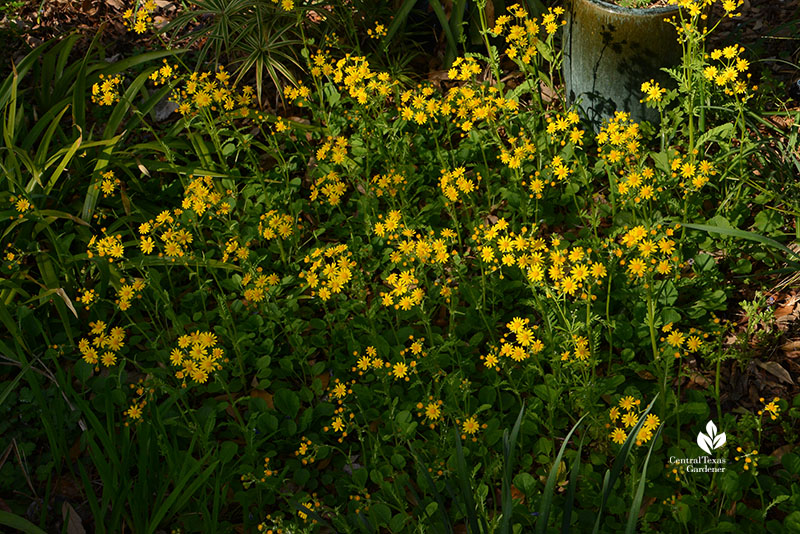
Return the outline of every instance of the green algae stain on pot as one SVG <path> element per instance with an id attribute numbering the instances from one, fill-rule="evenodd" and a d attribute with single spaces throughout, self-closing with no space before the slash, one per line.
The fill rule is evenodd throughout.
<path id="1" fill-rule="evenodd" d="M 653 79 L 668 87 L 675 86 L 669 76 L 659 69 L 678 65 L 682 53 L 675 29 L 667 19 L 678 15 L 678 6 L 659 7 L 646 9 L 624 8 L 599 0 L 570 0 L 563 40 L 564 59 L 563 64 L 568 104 L 578 101 L 581 111 L 597 131 L 602 120 L 611 117 L 617 110 L 630 112 L 634 121 L 660 122 L 657 110 L 648 108 L 639 100 L 643 97 L 640 88 L 642 83 Z"/>

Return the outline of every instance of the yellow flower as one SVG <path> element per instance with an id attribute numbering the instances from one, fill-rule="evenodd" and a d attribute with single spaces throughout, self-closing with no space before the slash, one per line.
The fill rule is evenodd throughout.
<path id="1" fill-rule="evenodd" d="M 441 401 L 439 402 L 430 402 L 425 408 L 425 415 L 427 419 L 432 420 L 437 420 L 441 415 L 441 411 L 440 407 Z"/>
<path id="2" fill-rule="evenodd" d="M 682 346 L 684 342 L 685 338 L 684 334 L 683 334 L 677 330 L 673 330 L 669 335 L 666 341 L 673 347 L 678 348 Z"/>
<path id="3" fill-rule="evenodd" d="M 331 427 L 337 432 L 341 432 L 344 430 L 345 426 L 342 417 L 336 417 L 333 421 Z"/>
<path id="4" fill-rule="evenodd" d="M 619 402 L 619 407 L 627 411 L 632 410 L 636 403 L 635 399 L 631 396 L 627 396 L 622 398 Z"/>
<path id="5" fill-rule="evenodd" d="M 399 379 L 406 378 L 408 373 L 408 367 L 404 362 L 399 362 L 393 365 L 392 371 L 392 375 L 396 378 L 394 379 Z"/>
<path id="6" fill-rule="evenodd" d="M 627 434 L 623 429 L 619 428 L 615 428 L 612 432 L 610 436 L 613 442 L 619 444 L 623 444 L 627 438 Z"/>
<path id="7" fill-rule="evenodd" d="M 621 422 L 627 427 L 632 427 L 637 423 L 638 419 L 638 415 L 633 412 L 627 412 L 621 416 Z"/>
<path id="8" fill-rule="evenodd" d="M 465 434 L 473 435 L 478 431 L 479 425 L 477 421 L 475 416 L 472 416 L 465 420 L 462 425 L 462 429 Z"/>
<path id="9" fill-rule="evenodd" d="M 646 269 L 646 263 L 640 258 L 634 258 L 629 264 L 628 269 L 630 273 L 639 277 L 643 276 Z"/>

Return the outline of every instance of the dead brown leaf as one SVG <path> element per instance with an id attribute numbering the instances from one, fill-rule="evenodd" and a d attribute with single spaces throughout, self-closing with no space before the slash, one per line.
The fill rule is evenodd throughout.
<path id="1" fill-rule="evenodd" d="M 789 384 L 794 384 L 790 374 L 785 368 L 778 363 L 773 361 L 763 362 L 756 360 L 755 363 L 760 367 L 776 377 L 780 380 L 785 382 Z"/>

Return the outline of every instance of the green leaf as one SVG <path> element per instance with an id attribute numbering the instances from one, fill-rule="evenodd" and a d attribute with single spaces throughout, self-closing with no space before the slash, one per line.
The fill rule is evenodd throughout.
<path id="1" fill-rule="evenodd" d="M 800 260 L 800 254 L 796 253 L 780 243 L 774 240 L 759 234 L 734 228 L 726 228 L 718 226 L 684 223 L 683 225 L 688 228 L 707 232 L 708 233 L 716 233 L 757 242 L 770 246 Z M 790 262 L 794 265 L 800 266 L 797 262 Z M 788 257 L 785 261 L 789 262 Z"/>
<path id="2" fill-rule="evenodd" d="M 226 441 L 221 444 L 218 455 L 219 460 L 222 465 L 230 461 L 235 455 L 239 447 L 235 442 L 230 441 Z"/>
<path id="3" fill-rule="evenodd" d="M 22 532 L 26 534 L 47 534 L 46 532 L 27 520 L 17 515 L 4 511 L 0 511 L 0 524 L 5 525 Z"/>
<path id="4" fill-rule="evenodd" d="M 392 22 L 388 29 L 386 34 L 383 39 L 383 45 L 384 49 L 387 49 L 389 44 L 397 32 L 405 23 L 408 16 L 413 8 L 416 4 L 418 0 L 404 0 L 403 4 L 395 14 Z"/>
<path id="5" fill-rule="evenodd" d="M 768 233 L 779 229 L 784 223 L 784 219 L 780 212 L 770 209 L 766 209 L 761 211 L 755 216 L 754 225 L 760 231 Z"/>
<path id="6" fill-rule="evenodd" d="M 275 394 L 273 399 L 274 405 L 278 410 L 291 418 L 296 417 L 300 407 L 300 400 L 296 393 L 287 389 L 280 389 Z"/>
<path id="7" fill-rule="evenodd" d="M 573 434 L 586 416 L 585 415 L 579 419 L 566 436 L 558 453 L 551 469 L 541 498 L 539 510 L 539 516 L 536 526 L 536 533 L 543 534 L 547 531 L 547 525 L 551 509 L 552 502 L 554 495 L 554 489 L 557 478 L 558 468 L 567 445 Z"/>
<path id="8" fill-rule="evenodd" d="M 800 456 L 794 453 L 785 453 L 781 460 L 782 465 L 788 470 L 790 474 L 796 475 L 800 474 Z"/>
<path id="9" fill-rule="evenodd" d="M 634 534 L 642 503 L 647 475 L 647 470 L 650 458 L 655 444 L 664 426 L 661 425 L 652 440 L 642 469 L 641 476 L 632 504 L 629 513 L 625 534 Z"/>

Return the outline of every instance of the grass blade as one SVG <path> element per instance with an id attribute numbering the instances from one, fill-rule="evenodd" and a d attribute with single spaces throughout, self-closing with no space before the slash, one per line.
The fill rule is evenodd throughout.
<path id="1" fill-rule="evenodd" d="M 654 446 L 663 428 L 663 424 L 659 428 L 652 440 L 644 464 L 640 481 L 632 504 L 629 513 L 625 534 L 633 534 L 635 529 L 641 507 L 647 475 L 647 469 Z"/>
<path id="2" fill-rule="evenodd" d="M 657 393 L 646 410 L 641 414 L 637 423 L 630 432 L 619 453 L 616 458 L 611 470 L 607 471 L 605 475 L 602 490 L 602 500 L 593 531 L 593 534 L 599 532 L 602 515 L 605 505 L 617 479 L 626 461 L 627 457 L 646 418 L 658 397 Z"/>
<path id="3" fill-rule="evenodd" d="M 463 499 L 466 507 L 466 512 L 470 534 L 479 534 L 476 509 L 470 482 L 471 477 L 467 470 L 463 449 L 460 436 L 456 430 L 456 452 L 458 481 Z"/>
<path id="4" fill-rule="evenodd" d="M 569 534 L 571 527 L 571 515 L 573 507 L 576 488 L 581 459 L 582 447 L 585 437 L 585 433 L 581 438 L 577 453 L 570 469 L 570 478 L 566 496 L 566 500 L 563 514 L 561 534 Z"/>
<path id="5" fill-rule="evenodd" d="M 47 534 L 46 532 L 27 520 L 17 515 L 4 511 L 0 511 L 0 525 L 5 525 L 20 531 L 26 534 Z"/>
<path id="6" fill-rule="evenodd" d="M 418 1 L 416 0 L 404 0 L 402 5 L 395 15 L 391 25 L 389 27 L 383 41 L 383 46 L 385 50 L 388 49 L 388 46 L 394 36 L 400 28 L 400 27 L 404 25 L 409 14 Z"/>
<path id="7" fill-rule="evenodd" d="M 748 240 L 758 242 L 785 252 L 786 254 L 794 257 L 800 260 L 800 255 L 778 242 L 765 236 L 752 232 L 742 230 L 735 228 L 728 228 L 712 225 L 708 225 L 687 223 L 683 223 L 683 226 L 692 229 L 704 231 L 710 233 L 716 233 Z"/>
<path id="8" fill-rule="evenodd" d="M 457 53 L 457 43 L 453 34 L 451 27 L 440 0 L 431 0 L 429 2 L 443 29 L 447 40 L 447 48 L 442 69 L 447 69 L 454 60 Z"/>
<path id="9" fill-rule="evenodd" d="M 586 416 L 585 415 L 579 419 L 566 436 L 558 453 L 554 463 L 551 469 L 542 495 L 536 529 L 537 534 L 543 534 L 546 530 L 554 493 L 554 489 L 557 477 L 559 466 L 564 452 L 571 437 Z"/>
<path id="10" fill-rule="evenodd" d="M 500 532 L 504 534 L 510 532 L 513 509 L 513 501 L 511 491 L 511 484 L 514 456 L 516 444 L 524 412 L 525 406 L 524 401 L 510 435 L 506 429 L 503 436 L 504 454 L 504 474 L 502 482 L 502 519 L 500 527 Z"/>

